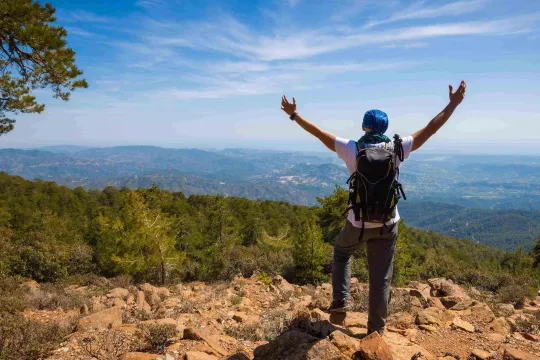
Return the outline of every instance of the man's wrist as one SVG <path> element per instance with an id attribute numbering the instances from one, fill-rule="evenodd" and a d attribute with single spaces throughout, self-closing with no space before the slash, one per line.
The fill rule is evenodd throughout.
<path id="1" fill-rule="evenodd" d="M 297 111 L 293 111 L 290 116 L 289 115 L 290 120 L 294 121 L 297 115 L 298 115 Z"/>
<path id="2" fill-rule="evenodd" d="M 453 109 L 457 108 L 460 104 L 459 102 L 451 101 L 450 101 L 448 105 L 448 107 L 453 108 Z"/>

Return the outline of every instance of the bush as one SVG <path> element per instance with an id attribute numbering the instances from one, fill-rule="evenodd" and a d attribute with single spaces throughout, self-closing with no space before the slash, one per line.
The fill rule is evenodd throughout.
<path id="1" fill-rule="evenodd" d="M 519 317 L 516 320 L 515 331 L 518 332 L 540 335 L 540 312 L 536 311 L 531 316 L 526 319 Z"/>
<path id="2" fill-rule="evenodd" d="M 514 284 L 507 285 L 499 289 L 497 293 L 497 299 L 502 303 L 512 304 L 516 309 L 522 308 L 525 302 L 525 299 L 531 295 L 530 289 L 526 285 L 522 284 L 518 284 L 514 283 Z"/>
<path id="3" fill-rule="evenodd" d="M 153 352 L 162 353 L 165 348 L 176 335 L 176 326 L 171 324 L 139 324 L 138 327 L 140 330 L 139 335 L 140 339 L 148 346 L 144 350 Z"/>
<path id="4" fill-rule="evenodd" d="M 65 310 L 74 309 L 80 309 L 84 304 L 89 305 L 91 301 L 81 293 L 73 292 L 67 292 L 61 285 L 51 284 L 42 284 L 39 289 L 27 295 L 29 306 L 41 310 L 46 310 L 44 309 L 53 310 L 60 308 Z"/>
<path id="5" fill-rule="evenodd" d="M 51 352 L 59 347 L 64 338 L 74 330 L 74 324 L 67 326 L 61 326 L 57 324 L 46 324 L 28 320 L 21 315 L 3 314 L 0 317 L 0 359 L 5 360 L 36 360 L 46 358 Z"/>
<path id="6" fill-rule="evenodd" d="M 84 354 L 94 359 L 101 360 L 116 360 L 122 355 L 135 349 L 131 341 L 134 340 L 121 330 L 115 329 L 111 329 L 103 332 L 96 333 L 86 337 L 82 341 L 81 348 Z"/>

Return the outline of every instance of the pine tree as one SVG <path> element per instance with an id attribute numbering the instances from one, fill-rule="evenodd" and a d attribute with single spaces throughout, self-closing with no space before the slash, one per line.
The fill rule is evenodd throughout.
<path id="1" fill-rule="evenodd" d="M 531 251 L 532 254 L 534 258 L 534 262 L 533 265 L 535 268 L 539 266 L 540 264 L 540 236 L 539 236 L 537 241 L 536 241 L 535 245 Z"/>
<path id="2" fill-rule="evenodd" d="M 300 231 L 296 236 L 294 240 L 293 257 L 293 261 L 295 269 L 294 277 L 301 282 L 312 283 L 317 283 L 325 276 L 322 272 L 326 259 L 326 251 L 321 229 L 314 221 L 308 220 L 302 226 Z"/>
<path id="3" fill-rule="evenodd" d="M 166 283 L 169 269 L 180 264 L 184 254 L 175 249 L 176 239 L 173 233 L 173 221 L 157 209 L 150 209 L 145 203 L 141 195 L 136 191 L 131 191 L 128 196 L 121 217 L 111 219 L 104 216 L 99 217 L 102 234 L 97 246 L 102 261 L 107 262 L 110 258 L 112 270 L 121 273 L 125 273 L 136 276 L 142 276 L 148 273 L 158 273 L 161 283 Z"/>
<path id="4" fill-rule="evenodd" d="M 46 106 L 37 102 L 35 96 L 31 95 L 32 91 L 48 87 L 52 88 L 54 97 L 64 100 L 69 100 L 70 91 L 88 86 L 84 79 L 76 79 L 83 73 L 75 64 L 75 52 L 66 46 L 66 30 L 60 26 L 55 26 L 55 9 L 49 4 L 41 5 L 38 1 L 26 0 L 1 0 L 0 5 L 0 135 L 7 133 L 13 129 L 15 120 L 7 117 L 5 113 L 41 113 Z"/>

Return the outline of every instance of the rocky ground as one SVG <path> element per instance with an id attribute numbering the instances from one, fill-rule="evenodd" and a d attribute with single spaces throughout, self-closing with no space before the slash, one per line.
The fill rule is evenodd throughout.
<path id="1" fill-rule="evenodd" d="M 331 299 L 331 284 L 323 284 L 317 287 L 292 285 L 280 277 L 273 278 L 254 276 L 249 279 L 238 277 L 230 284 L 184 283 L 166 289 L 150 285 L 118 287 L 101 296 L 93 296 L 91 287 L 69 287 L 68 292 L 90 297 L 90 306 L 83 306 L 79 311 L 26 310 L 25 317 L 44 322 L 75 322 L 75 330 L 49 360 L 97 359 L 102 360 L 121 359 L 125 360 L 184 359 L 190 360 L 235 359 L 277 360 L 318 359 L 394 359 L 398 360 L 421 359 L 523 359 L 540 359 L 539 325 L 540 297 L 527 300 L 522 309 L 516 309 L 511 304 L 496 304 L 490 295 L 472 289 L 465 289 L 445 279 L 432 279 L 427 283 L 410 282 L 407 288 L 395 288 L 392 292 L 391 314 L 385 334 L 381 338 L 377 333 L 366 337 L 367 315 L 367 285 L 353 281 L 351 290 L 354 300 L 352 312 L 330 315 L 321 311 Z M 26 283 L 28 294 L 42 291 L 38 283 Z"/>

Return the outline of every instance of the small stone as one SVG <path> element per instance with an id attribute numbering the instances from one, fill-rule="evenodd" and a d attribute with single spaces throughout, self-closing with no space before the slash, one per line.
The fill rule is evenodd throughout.
<path id="1" fill-rule="evenodd" d="M 218 360 L 218 358 L 212 355 L 207 354 L 203 352 L 194 351 L 190 351 L 185 354 L 185 359 L 188 360 Z"/>
<path id="2" fill-rule="evenodd" d="M 429 325 L 419 325 L 419 328 L 425 331 L 432 332 L 436 332 L 437 330 L 438 329 L 433 326 Z"/>
<path id="3" fill-rule="evenodd" d="M 500 344 L 504 342 L 505 338 L 505 336 L 497 333 L 492 333 L 485 335 L 485 338 L 492 343 L 499 345 Z"/>
<path id="4" fill-rule="evenodd" d="M 506 347 L 504 353 L 503 359 L 506 360 L 533 360 L 538 359 L 537 357 L 530 354 L 524 352 L 518 349 L 511 347 Z"/>
<path id="5" fill-rule="evenodd" d="M 455 326 L 460 329 L 468 332 L 473 333 L 475 332 L 475 329 L 473 325 L 468 322 L 465 321 L 458 318 L 455 318 L 452 323 Z"/>
<path id="6" fill-rule="evenodd" d="M 489 326 L 490 330 L 491 330 L 496 333 L 506 336 L 510 331 L 510 327 L 508 323 L 504 317 L 499 317 L 492 321 Z"/>
<path id="7" fill-rule="evenodd" d="M 493 355 L 490 353 L 484 350 L 480 349 L 473 349 L 472 353 L 471 353 L 475 358 L 481 360 L 486 360 L 490 359 Z"/>

